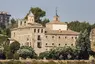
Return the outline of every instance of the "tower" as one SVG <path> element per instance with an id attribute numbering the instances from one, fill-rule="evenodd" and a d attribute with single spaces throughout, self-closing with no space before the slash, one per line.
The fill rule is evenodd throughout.
<path id="1" fill-rule="evenodd" d="M 28 19 L 27 23 L 33 24 L 35 21 L 34 16 L 32 12 L 29 12 Z"/>
<path id="2" fill-rule="evenodd" d="M 55 21 L 59 21 L 59 17 L 57 13 L 57 7 L 56 10 L 56 15 L 55 15 L 53 20 Z"/>

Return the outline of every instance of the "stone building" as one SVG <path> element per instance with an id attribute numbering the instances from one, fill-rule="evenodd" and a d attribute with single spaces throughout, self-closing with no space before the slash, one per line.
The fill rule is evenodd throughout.
<path id="1" fill-rule="evenodd" d="M 10 17 L 11 15 L 6 12 L 2 11 L 1 13 L 0 11 L 0 26 L 3 26 L 3 24 L 6 28 L 8 26 Z"/>
<path id="2" fill-rule="evenodd" d="M 76 40 L 78 37 L 79 33 L 68 29 L 68 27 L 66 23 L 62 22 L 60 22 L 59 17 L 58 15 L 54 16 L 54 17 L 53 21 L 50 22 L 46 24 L 46 27 L 44 27 L 40 24 L 35 22 L 34 16 L 31 12 L 28 16 L 28 19 L 26 20 L 19 20 L 18 23 L 18 27 L 11 30 L 11 38 L 17 40 L 21 45 L 22 46 L 32 46 L 30 47 L 34 48 L 35 52 L 38 54 L 45 51 L 48 51 L 54 47 L 58 47 L 69 46 L 75 46 L 76 42 Z"/>
<path id="3" fill-rule="evenodd" d="M 92 50 L 95 51 L 95 27 L 93 30 L 92 28 L 90 35 L 91 47 Z"/>

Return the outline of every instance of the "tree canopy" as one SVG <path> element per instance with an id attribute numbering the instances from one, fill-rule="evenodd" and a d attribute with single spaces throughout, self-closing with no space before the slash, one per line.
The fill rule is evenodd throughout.
<path id="1" fill-rule="evenodd" d="M 33 7 L 35 8 L 31 7 L 32 8 L 28 11 L 30 12 L 26 14 L 28 15 L 25 16 L 25 19 L 27 19 L 27 17 L 31 11 L 34 15 L 35 21 L 36 22 L 40 23 L 41 22 L 41 18 L 45 16 L 46 14 L 46 12 L 40 8 L 38 7 Z"/>

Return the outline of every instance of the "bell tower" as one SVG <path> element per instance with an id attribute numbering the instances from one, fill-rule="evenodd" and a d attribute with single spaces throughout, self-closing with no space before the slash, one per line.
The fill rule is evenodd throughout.
<path id="1" fill-rule="evenodd" d="M 32 12 L 29 12 L 28 19 L 27 23 L 33 24 L 35 21 L 34 16 Z"/>
<path id="2" fill-rule="evenodd" d="M 57 7 L 56 10 L 56 15 L 55 15 L 53 20 L 55 21 L 59 21 L 59 17 L 57 13 Z"/>

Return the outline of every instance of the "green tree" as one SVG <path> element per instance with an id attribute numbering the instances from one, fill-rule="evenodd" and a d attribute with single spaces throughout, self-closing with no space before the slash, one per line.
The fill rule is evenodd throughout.
<path id="1" fill-rule="evenodd" d="M 20 56 L 21 57 L 25 59 L 28 58 L 35 58 L 37 56 L 32 47 L 26 46 L 22 46 L 17 52 Z"/>
<path id="2" fill-rule="evenodd" d="M 34 15 L 35 21 L 36 22 L 41 23 L 42 20 L 40 19 L 46 15 L 46 12 L 40 8 L 38 7 L 33 7 L 35 8 L 31 7 L 32 8 L 28 11 L 30 12 L 26 14 L 28 15 L 25 16 L 25 19 L 27 19 L 27 17 L 31 11 Z"/>
<path id="3" fill-rule="evenodd" d="M 45 27 L 46 27 L 46 23 L 50 22 L 48 18 L 47 20 L 46 18 L 40 23 Z"/>
<path id="4" fill-rule="evenodd" d="M 68 24 L 68 28 L 75 31 L 79 32 L 82 31 L 82 32 L 89 27 L 91 27 L 91 25 L 87 22 L 86 21 L 82 22 L 77 21 L 73 21 L 69 23 Z"/>
<path id="5" fill-rule="evenodd" d="M 14 59 L 18 60 L 19 59 L 19 55 L 16 51 L 13 56 L 13 60 Z"/>
<path id="6" fill-rule="evenodd" d="M 79 49 L 80 47 L 80 52 L 79 59 L 88 59 L 89 57 L 89 52 L 91 51 L 90 42 L 88 30 L 87 29 L 82 33 L 80 34 L 78 39 L 76 43 L 76 45 Z"/>
<path id="7" fill-rule="evenodd" d="M 17 27 L 17 19 L 16 21 L 13 17 L 11 20 L 10 28 L 14 28 Z"/>
<path id="8" fill-rule="evenodd" d="M 13 54 L 20 48 L 20 43 L 16 41 L 14 41 L 14 42 L 10 44 L 10 49 Z"/>

